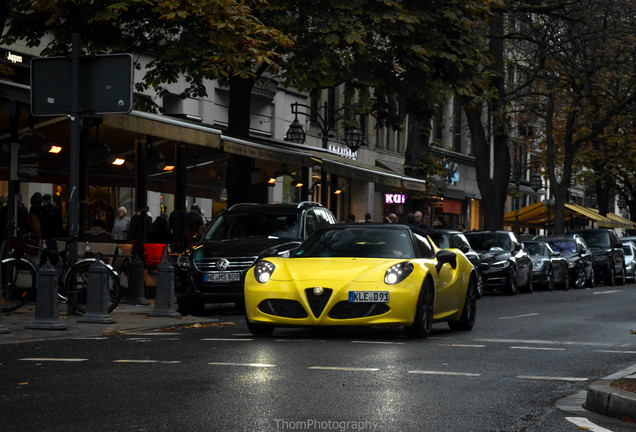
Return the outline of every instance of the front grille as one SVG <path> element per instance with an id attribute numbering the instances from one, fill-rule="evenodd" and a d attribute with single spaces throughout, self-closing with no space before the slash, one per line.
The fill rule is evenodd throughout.
<path id="1" fill-rule="evenodd" d="M 384 303 L 357 303 L 345 301 L 341 301 L 334 306 L 329 313 L 329 317 L 333 319 L 347 319 L 367 317 L 379 315 L 383 314 L 389 311 L 391 309 Z"/>
<path id="2" fill-rule="evenodd" d="M 313 293 L 314 288 L 309 288 L 305 290 L 306 296 L 312 312 L 317 319 L 322 313 L 333 291 L 332 289 L 327 288 L 323 288 L 323 291 L 321 295 L 317 295 Z"/>
<path id="3" fill-rule="evenodd" d="M 247 257 L 217 257 L 196 259 L 193 261 L 197 270 L 202 272 L 219 271 L 241 271 L 250 268 L 254 263 L 258 256 L 249 256 Z M 222 270 L 218 268 L 217 263 L 224 258 L 230 262 L 227 268 Z"/>
<path id="4" fill-rule="evenodd" d="M 289 318 L 307 318 L 308 314 L 307 313 L 300 303 L 294 300 L 276 299 L 270 299 L 262 301 L 258 306 L 258 309 L 262 312 L 271 315 Z"/>

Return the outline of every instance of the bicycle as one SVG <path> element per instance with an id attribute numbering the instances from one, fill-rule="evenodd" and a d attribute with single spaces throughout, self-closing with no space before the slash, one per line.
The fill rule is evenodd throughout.
<path id="1" fill-rule="evenodd" d="M 77 237 L 60 238 L 65 244 L 64 249 L 60 252 L 48 249 L 43 246 L 29 244 L 28 241 L 36 236 L 27 232 L 18 231 L 17 244 L 9 253 L 9 257 L 2 260 L 2 291 L 0 299 L 2 312 L 10 312 L 18 309 L 34 297 L 36 291 L 38 271 L 36 265 L 27 252 L 28 250 L 37 251 L 44 254 L 44 258 L 51 258 L 55 261 L 60 260 L 62 271 L 58 275 L 57 283 L 59 303 L 71 303 L 80 314 L 86 313 L 86 302 L 89 274 L 89 268 L 97 262 L 107 269 L 106 273 L 108 289 L 107 309 L 109 313 L 113 311 L 119 303 L 121 295 L 118 273 L 113 267 L 102 260 L 101 256 L 80 258 L 75 262 L 70 258 L 69 249 L 71 244 L 77 242 Z"/>

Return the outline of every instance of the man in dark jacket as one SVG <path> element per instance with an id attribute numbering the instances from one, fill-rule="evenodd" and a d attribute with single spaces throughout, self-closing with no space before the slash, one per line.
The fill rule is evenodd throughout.
<path id="1" fill-rule="evenodd" d="M 42 197 L 42 205 L 38 215 L 42 237 L 46 243 L 48 249 L 55 252 L 58 252 L 56 238 L 61 235 L 63 228 L 61 210 L 52 203 L 50 194 L 44 194 Z M 51 264 L 57 263 L 56 254 L 51 254 L 49 257 Z M 46 258 L 43 253 L 42 259 L 45 263 Z"/>

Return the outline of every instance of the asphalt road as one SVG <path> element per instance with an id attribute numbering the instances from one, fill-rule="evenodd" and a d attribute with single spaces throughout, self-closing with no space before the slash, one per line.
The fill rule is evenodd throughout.
<path id="1" fill-rule="evenodd" d="M 0 431 L 423 431 L 577 431 L 592 421 L 593 431 L 634 432 L 636 425 L 598 416 L 579 408 L 589 383 L 636 364 L 636 285 L 503 296 L 486 296 L 478 301 L 477 322 L 472 332 L 451 332 L 445 324 L 435 325 L 433 336 L 425 340 L 409 340 L 401 329 L 278 329 L 271 337 L 255 338 L 247 332 L 243 318 L 231 309 L 210 309 L 207 313 L 219 315 L 219 324 L 86 339 L 74 339 L 0 346 Z"/>

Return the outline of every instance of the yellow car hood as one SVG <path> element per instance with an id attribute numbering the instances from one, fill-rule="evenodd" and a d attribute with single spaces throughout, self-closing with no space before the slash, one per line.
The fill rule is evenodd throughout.
<path id="1" fill-rule="evenodd" d="M 270 260 L 277 267 L 272 276 L 272 280 L 294 280 L 299 282 L 319 279 L 325 281 L 383 281 L 386 270 L 395 264 L 409 260 L 404 259 L 350 258 L 291 258 L 285 259 Z"/>

